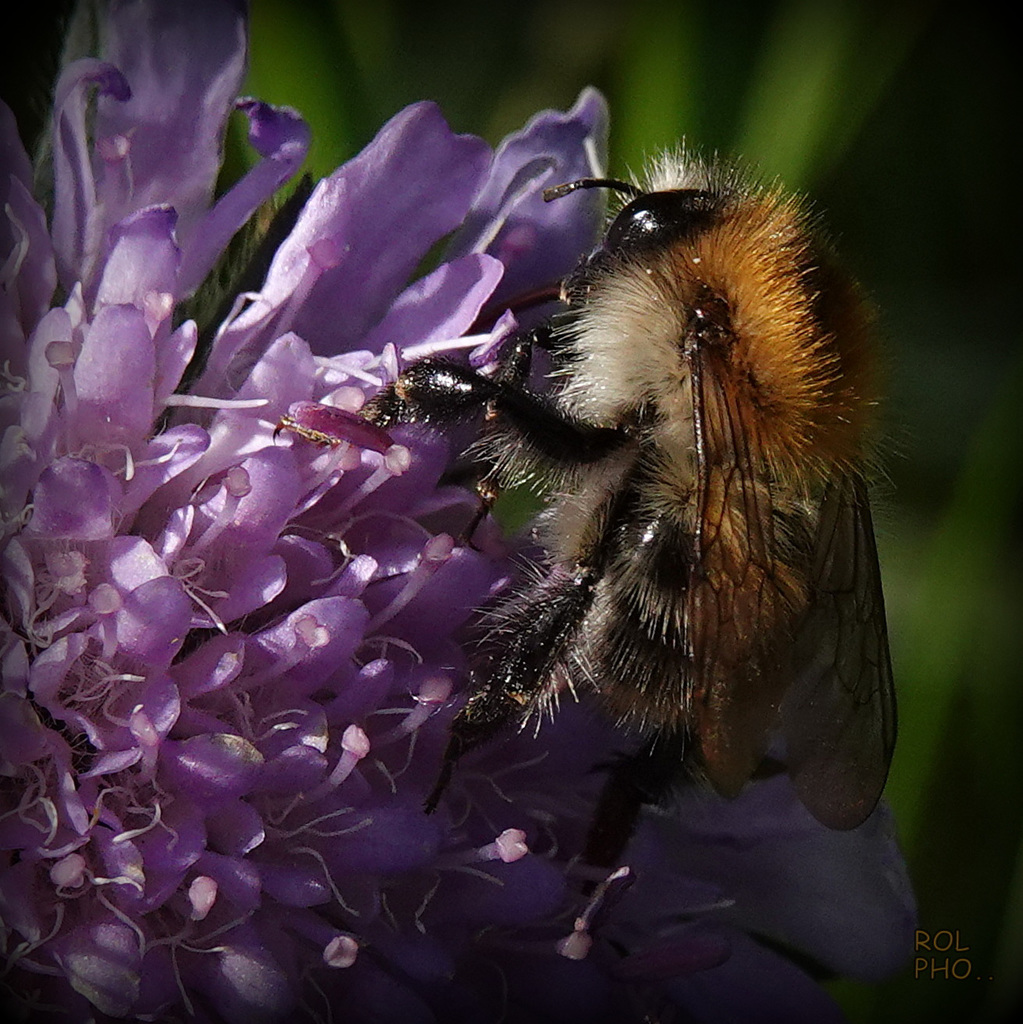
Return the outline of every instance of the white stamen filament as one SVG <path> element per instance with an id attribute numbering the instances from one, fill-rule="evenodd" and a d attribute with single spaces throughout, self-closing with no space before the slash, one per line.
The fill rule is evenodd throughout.
<path id="1" fill-rule="evenodd" d="M 142 460 L 135 463 L 135 470 L 142 467 L 163 465 L 173 460 L 182 444 L 181 438 L 175 440 L 171 449 L 161 455 L 151 459 Z"/>
<path id="2" fill-rule="evenodd" d="M 439 353 L 443 353 L 463 349 L 471 349 L 477 347 L 490 338 L 490 333 L 483 334 L 465 335 L 457 339 L 447 339 L 440 341 L 428 342 L 402 349 L 401 356 L 403 363 L 408 364 Z"/>
<path id="3" fill-rule="evenodd" d="M 168 396 L 163 400 L 166 406 L 235 410 L 254 409 L 261 408 L 269 404 L 269 399 L 264 398 L 254 399 L 225 399 L 201 396 L 185 393 L 175 393 Z"/>
<path id="4" fill-rule="evenodd" d="M 344 516 L 383 484 L 406 470 L 411 459 L 407 449 L 399 445 L 392 445 L 380 464 L 355 491 L 343 501 L 336 512 L 339 517 Z"/>
<path id="5" fill-rule="evenodd" d="M 185 588 L 191 600 L 203 610 L 210 618 L 215 628 L 219 630 L 222 634 L 227 635 L 228 631 L 226 624 L 223 620 L 206 601 L 199 597 L 196 590 L 185 585 Z M 226 592 L 210 592 L 210 596 L 214 596 L 218 598 L 223 598 L 228 596 Z"/>
<path id="6" fill-rule="evenodd" d="M 221 483 L 223 498 L 220 507 L 215 513 L 215 517 L 191 546 L 192 552 L 196 554 L 208 550 L 234 522 L 240 503 L 252 490 L 252 484 L 247 470 L 242 465 L 234 465 L 226 472 Z"/>
<path id="7" fill-rule="evenodd" d="M 346 903 L 336 885 L 330 873 L 325 860 L 317 850 L 307 847 L 300 847 L 293 850 L 294 854 L 307 854 L 314 858 L 322 868 L 324 877 L 335 899 L 344 911 L 357 917 L 362 915 Z"/>
<path id="8" fill-rule="evenodd" d="M 374 387 L 379 388 L 383 386 L 384 380 L 379 376 L 367 372 L 357 367 L 346 367 L 349 376 L 362 381 Z"/>
<path id="9" fill-rule="evenodd" d="M 631 875 L 631 869 L 627 866 L 622 866 L 610 874 L 597 886 L 583 911 L 575 920 L 572 933 L 558 941 L 555 948 L 559 954 L 569 959 L 578 960 L 585 958 L 592 946 L 592 937 L 590 927 L 596 912 L 604 901 L 609 889 L 618 881 Z"/>
<path id="10" fill-rule="evenodd" d="M 418 931 L 422 934 L 426 935 L 426 928 L 422 921 L 422 917 L 440 886 L 443 879 L 439 874 L 438 877 L 425 894 L 414 914 L 413 921 Z M 391 916 L 393 922 L 393 912 Z"/>
<path id="11" fill-rule="evenodd" d="M 367 625 L 366 632 L 370 633 L 375 631 L 384 623 L 390 620 L 408 605 L 420 592 L 441 565 L 445 563 L 452 555 L 455 545 L 454 539 L 449 534 L 440 534 L 427 541 L 420 554 L 419 563 L 412 572 L 407 575 L 405 584 L 390 602 L 375 615 Z"/>
<path id="12" fill-rule="evenodd" d="M 133 830 L 127 830 L 116 835 L 111 839 L 112 843 L 117 844 L 127 842 L 147 833 L 159 825 L 162 817 L 162 808 L 160 802 L 156 801 L 153 808 L 154 811 L 153 818 L 147 825 Z"/>
<path id="13" fill-rule="evenodd" d="M 137 889 L 140 894 L 144 892 L 144 880 L 134 878 L 124 875 L 110 877 L 104 876 L 91 876 L 90 880 L 95 886 L 116 885 L 128 885 Z"/>
<path id="14" fill-rule="evenodd" d="M 27 378 L 15 373 L 10 360 L 4 360 L 0 367 L 0 381 L 4 386 L 4 391 L 15 392 L 21 392 L 26 390 L 28 383 Z M 15 427 L 23 434 L 25 432 L 19 427 Z"/>
<path id="15" fill-rule="evenodd" d="M 222 633 L 226 635 L 228 631 L 225 623 L 209 604 L 198 595 L 202 594 L 211 599 L 220 600 L 228 596 L 227 592 L 201 587 L 192 582 L 202 576 L 206 568 L 205 561 L 199 557 L 184 557 L 176 560 L 172 568 L 172 575 L 181 582 L 190 599 L 208 615 L 216 628 Z"/>
<path id="16" fill-rule="evenodd" d="M 55 922 L 49 933 L 34 940 L 27 940 L 16 946 L 9 955 L 5 966 L 7 971 L 11 970 L 19 960 L 21 960 L 37 948 L 46 944 L 60 932 L 65 914 L 65 907 L 63 901 L 55 906 Z"/>
<path id="17" fill-rule="evenodd" d="M 342 807 L 303 823 L 299 827 L 289 830 L 278 829 L 273 832 L 274 838 L 283 841 L 299 835 L 309 835 L 321 838 L 336 838 L 356 833 L 371 825 L 372 818 L 364 817 L 354 824 L 335 829 L 325 829 L 315 827 L 336 818 L 346 817 L 356 812 L 354 807 Z M 300 799 L 295 800 L 289 810 L 293 810 L 295 806 L 311 802 L 311 794 L 307 793 Z M 281 822 L 286 814 L 277 819 Z"/>
<path id="18" fill-rule="evenodd" d="M 415 732 L 441 707 L 449 700 L 453 686 L 451 679 L 444 675 L 427 677 L 414 697 L 415 706 L 407 712 L 403 709 L 388 709 L 405 715 L 402 722 L 379 738 L 378 743 L 382 745 L 404 735 Z"/>
<path id="19" fill-rule="evenodd" d="M 350 776 L 361 760 L 367 756 L 370 750 L 370 741 L 364 730 L 356 724 L 351 724 L 344 731 L 341 742 L 342 754 L 328 777 L 306 795 L 307 802 L 315 802 L 329 791 L 338 787 Z"/>
<path id="20" fill-rule="evenodd" d="M 24 823 L 46 836 L 38 846 L 45 847 L 52 842 L 56 835 L 59 823 L 59 818 L 55 804 L 51 798 L 40 795 L 45 788 L 45 783 L 35 766 L 29 765 L 39 776 L 38 783 L 27 787 L 19 803 L 18 807 L 0 817 L 0 821 L 11 815 L 15 815 Z M 31 808 L 38 808 L 41 812 L 44 821 L 35 820 L 28 812 Z"/>

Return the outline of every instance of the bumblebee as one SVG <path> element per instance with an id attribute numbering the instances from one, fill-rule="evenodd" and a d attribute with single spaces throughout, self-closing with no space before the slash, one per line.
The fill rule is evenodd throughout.
<path id="1" fill-rule="evenodd" d="M 502 368 L 489 376 L 457 362 L 430 358 L 411 365 L 368 404 L 363 414 L 380 428 L 417 419 L 446 425 L 485 410 L 486 426 L 478 449 L 492 467 L 483 490 L 489 499 L 505 485 L 540 478 L 548 496 L 536 528 L 548 560 L 541 573 L 496 609 L 470 696 L 453 721 L 445 760 L 427 809 L 434 809 L 460 756 L 505 729 L 550 708 L 561 690 L 592 691 L 612 716 L 645 737 L 639 752 L 611 767 L 586 859 L 611 864 L 624 845 L 640 804 L 660 799 L 682 772 L 704 777 L 719 793 L 734 797 L 753 775 L 784 764 L 804 805 L 822 824 L 844 830 L 864 822 L 882 793 L 895 741 L 895 706 L 882 591 L 866 483 L 875 395 L 872 315 L 858 287 L 839 267 L 828 242 L 803 201 L 731 168 L 675 153 L 655 161 L 642 184 L 592 177 L 547 190 L 546 199 L 565 202 L 576 189 L 607 188 L 624 199 L 598 246 L 559 287 L 563 308 L 548 324 L 516 339 Z M 528 368 L 536 345 L 549 351 L 550 369 L 543 388 L 530 388 Z"/>

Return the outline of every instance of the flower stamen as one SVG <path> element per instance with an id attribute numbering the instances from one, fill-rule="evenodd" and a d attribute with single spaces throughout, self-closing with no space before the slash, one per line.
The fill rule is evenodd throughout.
<path id="1" fill-rule="evenodd" d="M 455 546 L 454 538 L 450 534 L 443 533 L 435 536 L 426 542 L 420 554 L 418 563 L 411 573 L 407 574 L 407 580 L 402 588 L 387 605 L 375 614 L 367 626 L 367 632 L 372 632 L 391 619 L 411 603 L 439 568 L 452 556 Z"/>
<path id="2" fill-rule="evenodd" d="M 336 936 L 324 947 L 322 955 L 323 962 L 329 967 L 338 968 L 346 968 L 354 964 L 360 948 L 356 939 L 351 935 L 342 933 Z"/>
<path id="3" fill-rule="evenodd" d="M 314 858 L 321 866 L 326 882 L 339 906 L 347 913 L 357 917 L 361 916 L 360 912 L 348 905 L 342 896 L 332 877 L 322 854 L 310 847 L 299 847 L 292 851 L 296 854 L 304 853 Z"/>

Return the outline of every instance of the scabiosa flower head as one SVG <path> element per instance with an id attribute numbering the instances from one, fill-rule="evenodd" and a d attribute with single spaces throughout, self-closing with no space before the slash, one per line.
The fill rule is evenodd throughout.
<path id="1" fill-rule="evenodd" d="M 186 311 L 235 233 L 302 164 L 309 134 L 298 113 L 237 97 L 244 68 L 244 13 L 230 0 L 113 0 L 101 8 L 101 54 L 67 64 L 54 90 L 51 205 L 44 211 L 10 113 L 0 106 L 2 416 L 4 622 L 0 733 L 0 885 L 6 995 L 28 1019 L 275 1021 L 297 1014 L 316 1020 L 425 1022 L 834 1019 L 836 1008 L 799 968 L 749 936 L 766 935 L 835 971 L 875 978 L 899 963 L 914 914 L 886 811 L 849 836 L 826 832 L 803 812 L 783 777 L 757 785 L 732 804 L 696 792 L 642 822 L 622 871 L 596 879 L 577 863 L 615 731 L 577 704 L 536 735 L 519 734 L 468 755 L 436 814 L 423 813 L 466 673 L 465 627 L 512 577 L 508 548 L 488 522 L 469 545 L 458 539 L 476 509 L 472 492 L 443 482 L 451 451 L 443 436 L 419 427 L 380 431 L 356 415 L 368 396 L 420 355 L 459 351 L 477 366 L 493 362 L 512 326 L 507 315 L 475 334 L 482 313 L 564 276 L 599 231 L 598 198 L 585 193 L 545 206 L 542 188 L 601 171 L 606 115 L 602 98 L 587 89 L 568 113 L 543 112 L 493 152 L 481 139 L 453 133 L 431 103 L 397 113 L 364 152 L 316 185 L 253 291 L 239 291 L 203 332 Z M 215 194 L 225 122 L 232 107 L 246 115 L 257 164 L 227 192 Z M 448 237 L 435 269 L 416 277 L 428 253 Z M 749 1007 L 780 1006 L 777 1018 L 741 1016 Z M 303 430 L 277 437 L 281 420 Z"/>

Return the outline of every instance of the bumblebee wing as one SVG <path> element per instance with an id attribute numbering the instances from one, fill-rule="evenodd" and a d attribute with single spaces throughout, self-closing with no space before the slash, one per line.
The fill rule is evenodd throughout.
<path id="1" fill-rule="evenodd" d="M 867 818 L 881 796 L 892 756 L 896 731 L 896 710 L 878 558 L 865 482 L 859 476 L 847 475 L 830 483 L 822 499 L 818 529 L 814 544 L 809 607 L 796 635 L 793 653 L 794 681 L 782 705 L 782 728 L 786 739 L 790 774 L 801 801 L 821 823 L 837 829 L 853 828 Z"/>
<path id="2" fill-rule="evenodd" d="M 712 349 L 698 347 L 690 359 L 696 446 L 696 558 L 687 595 L 686 636 L 691 676 L 691 722 L 698 741 L 703 768 L 714 787 L 725 795 L 736 795 L 762 760 L 787 681 L 784 665 L 794 625 L 805 607 L 805 583 L 778 554 L 772 486 L 763 471 L 756 413 L 739 392 L 731 373 Z"/>

